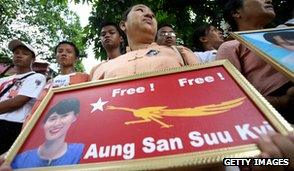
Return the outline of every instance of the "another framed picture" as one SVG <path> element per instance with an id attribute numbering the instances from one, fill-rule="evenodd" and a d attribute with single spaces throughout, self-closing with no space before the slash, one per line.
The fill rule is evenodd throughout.
<path id="1" fill-rule="evenodd" d="M 50 90 L 47 95 L 6 156 L 8 161 L 14 169 L 24 169 L 32 170 L 36 169 L 57 170 L 141 170 L 168 169 L 186 167 L 203 167 L 221 163 L 224 157 L 251 157 L 259 154 L 260 152 L 255 143 L 263 135 L 274 131 L 285 135 L 293 129 L 228 61 L 223 60 L 211 63 L 189 67 L 183 67 L 119 78 L 79 84 Z"/>
<path id="2" fill-rule="evenodd" d="M 234 38 L 241 42 L 263 59 L 274 67 L 279 71 L 287 76 L 293 83 L 294 81 L 294 27 L 290 27 L 286 28 L 281 28 L 269 29 L 249 31 L 239 32 L 233 32 L 232 35 Z"/>

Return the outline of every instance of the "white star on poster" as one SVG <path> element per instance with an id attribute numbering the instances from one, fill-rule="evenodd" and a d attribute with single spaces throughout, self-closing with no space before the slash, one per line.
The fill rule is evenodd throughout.
<path id="1" fill-rule="evenodd" d="M 103 104 L 104 106 L 107 102 L 108 104 L 108 101 L 104 101 L 104 103 L 101 98 L 101 96 L 98 101 L 96 103 L 92 103 L 91 106 L 93 106 L 93 108 L 91 112 L 92 113 L 98 109 L 101 111 L 103 111 Z"/>

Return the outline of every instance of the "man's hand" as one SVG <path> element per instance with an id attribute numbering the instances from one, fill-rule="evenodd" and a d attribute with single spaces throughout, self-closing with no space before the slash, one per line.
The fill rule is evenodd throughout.
<path id="1" fill-rule="evenodd" d="M 270 136 L 265 137 L 258 142 L 258 146 L 260 149 L 262 153 L 261 153 L 260 157 L 267 158 L 272 158 L 270 157 L 277 158 L 289 158 L 289 166 L 283 167 L 279 167 L 279 169 L 286 170 L 294 170 L 294 135 L 292 132 L 290 135 L 286 136 L 279 134 L 277 134 Z M 268 170 L 272 168 L 270 167 L 266 167 L 267 169 L 265 170 Z M 277 168 L 273 168 L 271 169 L 277 170 Z M 256 167 L 254 170 L 258 170 Z M 262 167 L 258 168 L 261 169 L 261 168 Z"/>
<path id="2" fill-rule="evenodd" d="M 4 165 L 4 161 L 5 161 L 3 157 L 1 155 L 0 160 L 0 171 L 12 171 L 12 168 L 9 166 L 5 164 Z"/>

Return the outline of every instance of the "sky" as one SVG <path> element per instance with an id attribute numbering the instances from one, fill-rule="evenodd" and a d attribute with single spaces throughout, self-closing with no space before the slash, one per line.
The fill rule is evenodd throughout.
<path id="1" fill-rule="evenodd" d="M 81 26 L 84 27 L 89 24 L 88 18 L 89 18 L 92 6 L 93 5 L 85 3 L 83 4 L 76 4 L 72 2 L 70 2 L 69 5 L 69 9 L 73 11 L 79 16 L 80 20 Z M 90 73 L 92 67 L 100 63 L 101 62 L 96 59 L 95 60 L 95 55 L 93 51 L 94 44 L 92 42 L 91 45 L 87 48 L 86 52 L 87 54 L 87 58 L 84 58 L 82 62 L 83 66 L 84 64 L 85 71 L 86 73 Z"/>

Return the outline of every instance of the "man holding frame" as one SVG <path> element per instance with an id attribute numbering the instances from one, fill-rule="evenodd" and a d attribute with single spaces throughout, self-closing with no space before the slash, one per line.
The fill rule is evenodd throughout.
<path id="1" fill-rule="evenodd" d="M 268 64 L 242 44 L 236 40 L 223 43 L 218 50 L 217 59 L 229 59 L 232 64 L 237 68 L 258 91 L 281 113 L 286 120 L 292 123 L 294 122 L 292 111 L 294 111 L 294 88 L 292 82 L 280 73 L 275 70 L 272 66 Z M 231 26 L 233 31 L 241 31 L 262 29 L 276 16 L 270 0 L 231 0 L 226 3 L 224 11 L 224 16 L 226 20 Z"/>

